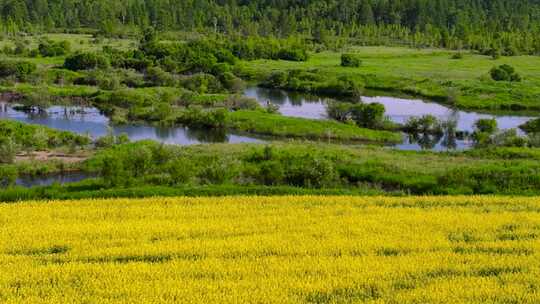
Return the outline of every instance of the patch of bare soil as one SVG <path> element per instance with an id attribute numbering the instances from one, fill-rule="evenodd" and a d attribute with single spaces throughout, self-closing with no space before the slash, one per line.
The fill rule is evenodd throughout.
<path id="1" fill-rule="evenodd" d="M 42 161 L 50 161 L 55 160 L 60 161 L 66 163 L 77 163 L 86 160 L 88 157 L 88 155 L 83 155 L 67 154 L 51 151 L 37 151 L 29 154 L 28 153 L 20 154 L 16 155 L 16 162 L 29 161 L 33 160 Z"/>

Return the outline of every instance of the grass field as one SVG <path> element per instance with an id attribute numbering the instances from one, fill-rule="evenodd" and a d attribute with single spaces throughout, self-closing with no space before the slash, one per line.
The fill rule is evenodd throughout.
<path id="1" fill-rule="evenodd" d="M 535 110 L 540 110 L 540 57 L 534 56 L 525 56 L 505 57 L 495 60 L 488 56 L 465 53 L 463 59 L 451 59 L 453 51 L 434 49 L 417 49 L 394 47 L 360 47 L 350 50 L 362 57 L 362 66 L 358 68 L 340 67 L 340 53 L 332 52 L 324 52 L 317 54 L 313 54 L 307 62 L 298 62 L 263 60 L 242 63 L 243 69 L 249 74 L 255 75 L 259 78 L 263 78 L 271 72 L 295 69 L 314 70 L 325 77 L 333 77 L 341 75 L 350 75 L 363 79 L 367 88 L 383 90 L 392 90 L 419 95 L 443 101 L 450 95 L 457 98 L 456 104 L 463 108 L 494 110 L 505 110 L 517 108 Z M 523 78 L 521 83 L 497 82 L 490 79 L 489 72 L 491 67 L 507 64 L 511 64 Z"/>
<path id="2" fill-rule="evenodd" d="M 0 302 L 7 303 L 538 303 L 540 283 L 540 200 L 535 198 L 483 197 L 329 197 L 307 196 L 296 197 L 155 198 L 140 200 L 98 200 L 55 202 L 34 202 L 0 205 Z"/>
<path id="3" fill-rule="evenodd" d="M 279 137 L 305 138 L 312 139 L 331 139 L 347 141 L 356 141 L 388 143 L 399 143 L 403 141 L 401 133 L 379 130 L 373 130 L 359 127 L 355 125 L 345 124 L 329 120 L 316 120 L 292 117 L 285 117 L 281 115 L 261 113 L 254 111 L 237 111 L 229 114 L 230 127 L 234 130 L 256 134 L 267 135 Z"/>

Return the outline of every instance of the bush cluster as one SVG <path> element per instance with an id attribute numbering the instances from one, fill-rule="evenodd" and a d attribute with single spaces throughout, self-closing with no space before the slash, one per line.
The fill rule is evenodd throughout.
<path id="1" fill-rule="evenodd" d="M 341 66 L 346 67 L 360 67 L 362 63 L 361 57 L 359 55 L 355 54 L 342 54 L 341 57 Z"/>
<path id="2" fill-rule="evenodd" d="M 0 63 L 0 78 L 10 77 L 14 77 L 20 80 L 25 80 L 28 76 L 36 71 L 37 67 L 34 63 L 29 62 L 25 61 L 8 61 L 2 60 Z"/>
<path id="3" fill-rule="evenodd" d="M 93 53 L 85 52 L 83 53 L 77 53 L 70 56 L 66 58 L 64 64 L 64 68 L 74 71 L 84 70 L 99 69 L 107 69 L 110 65 L 109 61 L 107 57 L 100 53 Z"/>
<path id="4" fill-rule="evenodd" d="M 384 105 L 377 103 L 372 103 L 368 104 L 360 103 L 332 102 L 327 103 L 327 113 L 329 117 L 338 121 L 343 122 L 352 121 L 360 127 L 370 128 L 374 129 L 383 127 L 385 109 Z"/>
<path id="5" fill-rule="evenodd" d="M 56 42 L 48 40 L 45 40 L 38 45 L 38 50 L 42 57 L 47 57 L 62 56 L 68 54 L 71 50 L 71 46 L 69 42 L 70 41 L 64 41 Z"/>
<path id="6" fill-rule="evenodd" d="M 323 76 L 317 71 L 292 70 L 287 72 L 275 72 L 269 75 L 262 85 L 266 87 L 275 88 L 326 95 L 339 96 L 360 97 L 364 91 L 364 82 L 360 79 L 347 75 L 329 79 Z"/>
<path id="7" fill-rule="evenodd" d="M 498 67 L 493 67 L 490 72 L 491 78 L 496 81 L 500 81 L 519 82 L 521 81 L 521 77 L 515 70 L 512 66 L 505 64 Z"/>

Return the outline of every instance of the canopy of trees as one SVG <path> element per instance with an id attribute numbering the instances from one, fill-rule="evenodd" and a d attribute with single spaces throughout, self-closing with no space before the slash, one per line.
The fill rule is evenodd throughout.
<path id="1" fill-rule="evenodd" d="M 111 32 L 123 26 L 153 26 L 160 30 L 196 30 L 213 31 L 219 33 L 286 37 L 292 35 L 304 35 L 320 42 L 337 36 L 355 39 L 362 44 L 385 43 L 405 43 L 417 46 L 439 46 L 455 48 L 465 47 L 483 50 L 494 48 L 511 53 L 516 50 L 528 53 L 540 53 L 540 2 L 536 0 L 242 0 L 126 0 L 119 1 L 100 0 L 0 0 L 0 18 L 2 31 L 9 33 L 24 31 L 75 28 L 84 27 L 98 29 L 104 32 Z"/>

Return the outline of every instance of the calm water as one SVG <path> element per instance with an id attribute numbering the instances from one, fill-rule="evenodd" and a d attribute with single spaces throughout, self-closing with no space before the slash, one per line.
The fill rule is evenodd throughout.
<path id="1" fill-rule="evenodd" d="M 20 176 L 16 181 L 16 185 L 24 187 L 45 186 L 49 186 L 56 183 L 61 185 L 69 183 L 79 182 L 89 178 L 92 178 L 96 176 L 83 172 L 63 172 L 65 173 L 51 174 L 44 176 L 35 176 L 37 177 L 29 176 Z"/>
<path id="2" fill-rule="evenodd" d="M 470 132 L 474 131 L 474 123 L 480 119 L 493 118 L 497 120 L 500 129 L 509 129 L 516 128 L 535 117 L 504 115 L 496 115 L 473 112 L 463 111 L 450 108 L 440 104 L 425 101 L 417 99 L 407 99 L 391 97 L 375 96 L 377 97 L 362 97 L 362 101 L 366 103 L 380 103 L 384 105 L 386 109 L 386 115 L 393 121 L 399 123 L 404 123 L 410 118 L 414 116 L 420 116 L 430 114 L 440 119 L 448 121 L 448 120 L 457 121 L 457 130 Z"/>
<path id="3" fill-rule="evenodd" d="M 286 116 L 307 118 L 314 119 L 323 119 L 327 118 L 326 105 L 326 99 L 317 96 L 285 91 L 276 89 L 270 89 L 258 87 L 250 87 L 245 90 L 244 94 L 259 101 L 264 107 L 268 102 L 280 106 L 279 112 Z"/>
<path id="4" fill-rule="evenodd" d="M 30 114 L 14 110 L 5 104 L 0 104 L 0 118 L 12 119 L 27 123 L 38 124 L 57 129 L 69 131 L 81 134 L 87 134 L 95 138 L 106 135 L 109 124 L 109 119 L 94 108 L 67 107 L 54 106 L 48 109 L 46 113 L 36 114 Z M 174 127 L 159 127 L 147 125 L 124 125 L 120 126 L 112 126 L 113 132 L 116 134 L 126 133 L 132 141 L 145 140 L 153 140 L 168 144 L 188 145 L 206 143 L 254 143 L 263 142 L 259 139 L 250 137 L 231 134 L 217 130 L 199 130 L 176 126 Z"/>
<path id="5" fill-rule="evenodd" d="M 360 99 L 366 103 L 382 103 L 386 109 L 386 116 L 392 121 L 403 124 L 410 118 L 415 116 L 432 115 L 444 121 L 451 120 L 457 122 L 457 131 L 474 132 L 474 124 L 478 119 L 489 118 L 496 118 L 500 129 L 506 129 L 517 128 L 524 123 L 535 118 L 525 116 L 495 115 L 457 110 L 439 104 L 418 99 L 409 99 L 380 96 L 369 97 L 365 96 Z M 288 92 L 281 90 L 256 87 L 251 87 L 245 90 L 245 95 L 256 99 L 264 106 L 268 101 L 279 106 L 282 115 L 315 119 L 327 119 L 326 108 L 327 99 L 310 95 Z M 446 135 L 440 138 L 429 136 L 414 138 L 410 136 L 405 136 L 404 143 L 394 146 L 398 149 L 405 150 L 430 150 L 441 151 L 454 149 L 461 150 L 470 148 L 473 144 L 471 140 L 464 138 L 455 138 L 451 135 Z"/>

